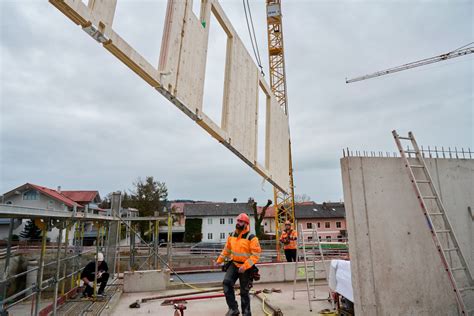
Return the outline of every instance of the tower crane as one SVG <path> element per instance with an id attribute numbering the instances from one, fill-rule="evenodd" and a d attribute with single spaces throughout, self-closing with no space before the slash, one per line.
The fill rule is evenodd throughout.
<path id="1" fill-rule="evenodd" d="M 281 0 L 266 0 L 267 18 L 268 51 L 269 61 L 270 86 L 281 108 L 288 117 L 288 106 L 285 67 L 283 36 L 281 6 Z M 290 221 L 296 228 L 293 173 L 291 147 L 291 137 L 288 144 L 289 148 L 289 190 L 288 195 L 274 187 L 275 226 L 277 259 L 280 262 L 280 247 L 279 240 L 280 230 L 284 225 L 285 221 Z"/>
<path id="2" fill-rule="evenodd" d="M 399 66 L 387 69 L 370 74 L 365 75 L 353 78 L 348 80 L 346 78 L 346 83 L 351 83 L 364 80 L 382 76 L 401 71 L 430 64 L 454 58 L 463 56 L 474 53 L 474 46 L 463 48 L 466 46 L 473 44 L 474 42 L 466 45 L 453 51 L 437 56 L 424 59 L 409 63 Z"/>

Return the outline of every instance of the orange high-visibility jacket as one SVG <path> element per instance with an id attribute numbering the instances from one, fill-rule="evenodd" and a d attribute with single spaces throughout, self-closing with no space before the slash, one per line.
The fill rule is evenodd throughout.
<path id="1" fill-rule="evenodd" d="M 249 232 L 249 227 L 247 226 L 240 234 L 235 232 L 230 236 L 228 238 L 225 246 L 220 255 L 216 261 L 218 263 L 223 263 L 225 258 L 230 258 L 237 267 L 243 266 L 245 271 L 250 268 L 257 263 L 260 257 L 261 249 L 259 242 L 257 237 Z"/>
<path id="2" fill-rule="evenodd" d="M 280 241 L 283 242 L 286 240 L 290 241 L 289 242 L 288 244 L 284 244 L 284 249 L 296 249 L 297 247 L 297 242 L 296 244 L 297 236 L 297 232 L 294 230 L 290 229 L 289 233 L 285 230 L 283 231 L 281 236 Z"/>

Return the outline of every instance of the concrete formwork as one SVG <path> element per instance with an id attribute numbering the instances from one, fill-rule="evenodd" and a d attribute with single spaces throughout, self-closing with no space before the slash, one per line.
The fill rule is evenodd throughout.
<path id="1" fill-rule="evenodd" d="M 341 159 L 343 185 L 349 235 L 352 277 L 356 314 L 371 315 L 458 315 L 455 297 L 434 244 L 427 224 L 401 158 L 346 157 Z M 458 159 L 425 159 L 426 163 L 444 204 L 448 216 L 470 269 L 474 272 L 474 223 L 470 210 L 474 205 L 474 160 Z M 474 304 L 471 299 L 469 305 Z"/>

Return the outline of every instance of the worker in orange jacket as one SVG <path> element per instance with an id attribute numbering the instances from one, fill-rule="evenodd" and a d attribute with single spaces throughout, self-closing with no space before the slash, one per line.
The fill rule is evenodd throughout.
<path id="1" fill-rule="evenodd" d="M 233 234 L 228 237 L 226 244 L 220 255 L 215 262 L 218 264 L 224 263 L 225 259 L 230 259 L 230 263 L 226 264 L 227 270 L 223 282 L 223 287 L 226 300 L 229 309 L 225 316 L 234 316 L 239 315 L 239 311 L 237 302 L 235 298 L 234 285 L 239 278 L 240 286 L 240 290 L 242 314 L 245 316 L 251 316 L 249 291 L 252 280 L 252 275 L 255 269 L 255 265 L 258 261 L 260 257 L 261 251 L 260 245 L 258 239 L 255 235 L 250 233 L 250 220 L 246 213 L 241 213 L 237 218 L 236 229 Z"/>
<path id="2" fill-rule="evenodd" d="M 284 250 L 287 262 L 296 262 L 297 250 L 297 233 L 296 231 L 292 229 L 290 221 L 286 221 L 285 224 L 285 229 L 282 233 L 280 240 L 284 245 Z"/>

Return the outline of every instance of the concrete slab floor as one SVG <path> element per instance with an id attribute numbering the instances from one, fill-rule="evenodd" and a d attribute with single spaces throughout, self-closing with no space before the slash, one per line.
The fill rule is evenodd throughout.
<path id="1" fill-rule="evenodd" d="M 318 315 L 318 312 L 323 309 L 330 309 L 331 305 L 327 300 L 321 301 L 312 301 L 312 312 L 309 311 L 307 296 L 307 292 L 296 292 L 295 300 L 292 299 L 293 291 L 293 282 L 279 283 L 255 284 L 254 290 L 259 290 L 275 288 L 281 289 L 283 293 L 276 293 L 266 294 L 269 303 L 274 306 L 280 308 L 284 315 Z M 174 310 L 173 306 L 161 306 L 163 299 L 142 303 L 140 308 L 136 309 L 129 308 L 129 305 L 142 298 L 146 297 L 162 295 L 169 295 L 196 291 L 190 288 L 189 290 L 172 290 L 157 292 L 123 293 L 118 303 L 113 310 L 113 315 L 166 315 L 174 315 Z M 223 316 L 227 310 L 227 306 L 224 297 L 217 298 L 189 301 L 186 305 L 185 315 Z M 251 307 L 253 316 L 264 316 L 266 315 L 262 309 L 262 302 L 257 298 L 251 295 Z M 316 286 L 316 298 L 327 298 L 329 290 L 326 285 Z M 303 282 L 297 282 L 297 289 L 304 289 L 307 284 Z M 205 293 L 199 295 L 207 295 L 218 294 L 217 293 Z M 236 297 L 238 302 L 240 308 L 240 297 Z M 270 312 L 267 307 L 265 311 Z M 195 294 L 191 296 L 199 296 Z"/>

